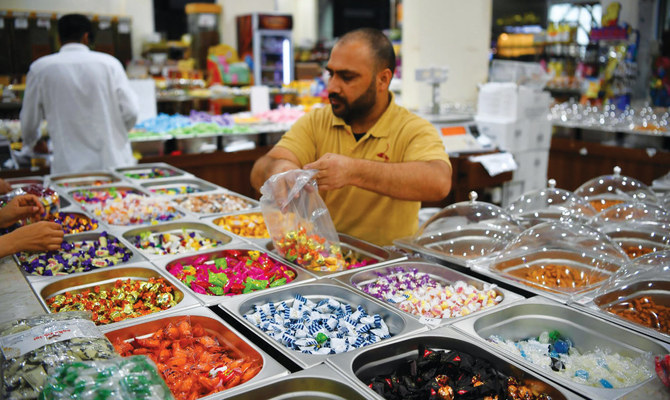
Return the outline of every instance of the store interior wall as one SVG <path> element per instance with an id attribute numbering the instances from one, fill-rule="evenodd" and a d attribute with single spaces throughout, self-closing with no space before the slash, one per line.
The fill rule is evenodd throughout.
<path id="1" fill-rule="evenodd" d="M 477 97 L 477 85 L 486 82 L 488 75 L 488 61 L 490 54 L 490 26 L 492 7 L 491 0 L 472 1 L 450 0 L 403 1 L 402 44 L 402 95 L 403 105 L 411 109 L 422 109 L 428 107 L 431 97 L 431 88 L 429 84 L 416 81 L 414 77 L 416 68 L 436 66 L 441 67 L 446 65 L 449 69 L 448 80 L 440 88 L 442 102 L 454 102 L 474 104 Z"/>
<path id="2" fill-rule="evenodd" d="M 82 0 L 4 0 L 0 3 L 2 9 L 30 11 L 43 11 L 54 12 L 59 14 L 76 13 L 121 16 L 130 16 L 132 20 L 131 35 L 133 56 L 137 57 L 141 53 L 142 42 L 154 34 L 153 4 L 151 0 L 106 0 L 102 1 Z"/>

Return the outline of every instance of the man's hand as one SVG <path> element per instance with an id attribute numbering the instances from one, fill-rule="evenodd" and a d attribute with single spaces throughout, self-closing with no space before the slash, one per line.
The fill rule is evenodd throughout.
<path id="1" fill-rule="evenodd" d="M 30 194 L 25 194 L 14 198 L 4 207 L 0 211 L 0 227 L 8 227 L 22 219 L 29 218 L 36 220 L 40 219 L 45 210 L 40 200 L 37 196 Z"/>
<path id="2" fill-rule="evenodd" d="M 355 171 L 355 159 L 342 155 L 330 153 L 326 153 L 316 161 L 305 165 L 303 169 L 315 169 L 319 171 L 315 177 L 320 190 L 330 190 L 339 189 L 352 183 Z"/>
<path id="3" fill-rule="evenodd" d="M 7 234 L 0 236 L 0 256 L 3 256 L 22 251 L 46 251 L 59 249 L 63 240 L 64 233 L 60 225 L 54 222 L 44 221 L 40 221 L 19 228 Z"/>
<path id="4" fill-rule="evenodd" d="M 6 194 L 7 193 L 12 190 L 12 188 L 10 184 L 6 181 L 2 179 L 0 179 L 0 195 Z"/>

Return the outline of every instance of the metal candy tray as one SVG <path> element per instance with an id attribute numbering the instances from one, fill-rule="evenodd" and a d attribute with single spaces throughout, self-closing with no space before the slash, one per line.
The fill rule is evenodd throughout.
<path id="1" fill-rule="evenodd" d="M 600 399 L 615 399 L 632 392 L 649 381 L 657 378 L 656 376 L 632 386 L 616 389 L 597 388 L 573 381 L 562 375 L 535 365 L 520 356 L 487 341 L 488 337 L 495 334 L 507 339 L 516 340 L 539 336 L 544 331 L 558 330 L 561 334 L 570 338 L 581 353 L 599 348 L 608 350 L 633 358 L 650 353 L 651 355 L 666 354 L 670 351 L 670 344 L 665 344 L 615 324 L 541 297 L 534 297 L 479 316 L 475 315 L 470 318 L 454 323 L 454 327 L 482 344 L 493 352 L 503 354 L 529 369 L 589 398 Z"/>
<path id="2" fill-rule="evenodd" d="M 357 285 L 369 283 L 375 280 L 381 275 L 387 275 L 400 267 L 405 270 L 414 269 L 427 274 L 432 278 L 440 282 L 445 286 L 449 285 L 460 280 L 475 287 L 479 290 L 483 289 L 485 282 L 454 270 L 445 266 L 425 262 L 409 261 L 397 261 L 381 266 L 368 269 L 364 271 L 351 270 L 348 274 L 338 276 L 335 279 L 363 294 L 366 296 L 374 297 L 357 288 Z M 469 315 L 475 315 L 524 299 L 524 297 L 500 287 L 493 288 L 497 294 L 504 299 L 497 305 L 480 310 L 468 315 L 450 318 L 445 318 L 441 319 L 424 317 L 402 311 L 397 304 L 389 302 L 387 303 L 392 306 L 432 328 L 440 326 L 448 325 L 467 317 Z"/>
<path id="3" fill-rule="evenodd" d="M 209 193 L 199 193 L 176 197 L 175 200 L 182 208 L 195 215 L 201 218 L 205 218 L 220 215 L 225 215 L 242 211 L 258 211 L 259 203 L 255 200 L 231 191 L 225 190 L 224 191 Z M 226 210 L 224 207 L 227 197 L 233 198 L 242 201 L 248 207 L 244 209 Z M 214 209 L 207 211 L 202 211 L 202 205 L 211 205 Z M 183 204 L 188 202 L 190 204 Z"/>
<path id="4" fill-rule="evenodd" d="M 112 288 L 116 281 L 130 279 L 142 281 L 147 281 L 151 278 L 161 278 L 174 289 L 173 295 L 177 305 L 166 310 L 162 310 L 154 314 L 162 314 L 166 311 L 171 311 L 199 306 L 199 302 L 189 294 L 181 290 L 174 280 L 159 272 L 147 262 L 124 266 L 120 268 L 115 268 L 77 276 L 63 277 L 47 281 L 33 282 L 31 286 L 42 306 L 47 312 L 52 313 L 46 301 L 51 297 L 68 292 L 77 294 L 87 290 L 92 290 L 96 285 L 105 288 Z M 132 321 L 138 323 L 145 320 L 153 314 L 132 318 Z M 108 324 L 108 326 L 115 326 L 126 320 Z"/>
<path id="5" fill-rule="evenodd" d="M 132 263 L 145 260 L 145 258 L 131 245 L 122 238 L 113 234 L 110 234 L 106 229 L 99 227 L 98 230 L 68 235 L 64 236 L 64 242 L 71 243 L 95 240 L 99 239 L 103 231 L 107 231 L 108 238 L 109 237 L 118 239 L 120 244 L 131 251 L 132 254 L 128 261 L 111 266 L 96 268 L 89 271 L 72 273 L 67 275 L 48 276 L 31 274 L 25 271 L 21 264 L 18 254 L 14 254 L 13 257 L 19 268 L 27 280 L 29 284 L 43 280 L 51 280 L 61 276 L 70 276 L 83 275 L 102 270 L 128 265 Z"/>
<path id="6" fill-rule="evenodd" d="M 175 222 L 170 222 L 136 228 L 131 228 L 124 231 L 119 235 L 132 245 L 135 243 L 136 237 L 145 232 L 150 232 L 153 234 L 181 234 L 185 230 L 196 232 L 206 239 L 221 241 L 220 245 L 214 247 L 214 249 L 230 243 L 233 240 L 232 237 L 216 229 L 211 225 L 196 219 L 183 218 Z M 151 260 L 157 259 L 169 256 L 182 256 L 192 254 L 195 252 L 213 250 L 213 249 L 192 251 L 183 253 L 175 254 L 161 255 L 149 250 L 142 249 L 134 246 L 143 255 Z"/>
<path id="7" fill-rule="evenodd" d="M 75 200 L 74 194 L 83 192 L 88 191 L 98 191 L 109 192 L 113 190 L 126 190 L 132 193 L 145 196 L 151 195 L 136 185 L 129 184 L 125 182 L 121 182 L 117 185 L 110 185 L 90 186 L 77 188 L 73 190 L 68 190 L 64 193 L 70 201 L 74 204 L 78 205 L 82 208 L 86 210 L 94 203 L 79 202 Z"/>
<path id="8" fill-rule="evenodd" d="M 194 190 L 188 193 L 201 193 L 219 190 L 222 188 L 198 178 L 164 178 L 166 179 L 154 180 L 151 182 L 141 183 L 140 186 L 149 192 L 154 196 L 175 196 L 187 194 L 187 191 L 183 193 L 180 191 L 184 188 Z M 170 193 L 171 189 L 174 193 Z"/>
<path id="9" fill-rule="evenodd" d="M 267 237 L 253 237 L 240 235 L 230 231 L 226 229 L 220 224 L 224 218 L 242 216 L 253 215 L 257 215 L 263 218 L 260 208 L 257 208 L 249 210 L 242 210 L 230 213 L 223 214 L 219 214 L 214 216 L 204 217 L 200 219 L 211 223 L 220 229 L 228 233 L 245 241 L 253 243 L 265 249 L 267 248 L 265 246 L 270 239 L 269 232 Z"/>
<path id="10" fill-rule="evenodd" d="M 219 342 L 233 348 L 237 355 L 243 355 L 262 362 L 263 366 L 258 374 L 246 382 L 224 391 L 200 398 L 200 400 L 210 400 L 224 398 L 230 393 L 238 392 L 248 388 L 254 388 L 264 384 L 269 381 L 274 381 L 288 374 L 287 370 L 260 348 L 253 344 L 226 322 L 220 318 L 209 309 L 202 307 L 197 307 L 164 314 L 155 314 L 139 323 L 121 323 L 113 327 L 106 326 L 101 329 L 113 344 L 117 339 L 124 341 L 138 337 L 147 337 L 168 324 L 176 322 L 187 315 L 193 325 L 200 324 L 208 334 L 216 337 Z"/>
<path id="11" fill-rule="evenodd" d="M 146 163 L 128 167 L 115 168 L 114 171 L 127 180 L 133 182 L 147 182 L 158 179 L 175 178 L 177 177 L 192 178 L 193 175 L 185 171 L 166 163 Z M 166 173 L 168 175 L 161 177 L 134 178 L 128 175 L 137 174 L 150 174 L 154 168 L 159 169 Z"/>
<path id="12" fill-rule="evenodd" d="M 188 256 L 181 255 L 173 256 L 167 256 L 153 260 L 154 265 L 162 272 L 167 275 L 172 275 L 167 270 L 176 263 L 180 263 L 184 265 L 193 263 L 195 260 L 204 256 L 209 260 L 213 260 L 222 256 L 227 250 L 258 251 L 262 252 L 262 249 L 235 238 L 227 244 L 215 250 L 211 250 Z M 271 288 L 262 289 L 261 291 L 231 296 L 220 296 L 196 293 L 192 289 L 175 277 L 175 281 L 179 281 L 179 285 L 196 298 L 204 305 L 207 306 L 218 304 L 223 304 L 233 301 L 238 297 L 247 298 L 255 293 L 275 291 L 287 286 L 291 286 L 301 282 L 310 281 L 315 278 L 302 270 L 274 255 L 270 253 L 267 253 L 269 257 L 275 261 L 285 265 L 296 274 L 296 278 L 292 281 L 282 286 Z"/>
<path id="13" fill-rule="evenodd" d="M 314 367 L 274 379 L 262 385 L 250 386 L 245 389 L 231 389 L 221 394 L 221 397 L 213 397 L 217 399 L 242 400 L 273 399 L 278 400 L 282 399 L 305 400 L 366 400 L 377 399 L 377 397 L 361 391 L 357 386 L 342 374 L 331 366 L 326 364 L 321 364 Z"/>
<path id="14" fill-rule="evenodd" d="M 44 177 L 40 176 L 28 176 L 26 177 L 8 178 L 4 180 L 9 183 L 13 189 L 19 188 L 21 187 L 35 184 L 44 185 Z"/>
<path id="15" fill-rule="evenodd" d="M 106 171 L 91 171 L 91 172 L 68 174 L 63 174 L 49 175 L 46 180 L 51 184 L 58 187 L 70 189 L 78 187 L 93 187 L 97 186 L 115 184 L 121 181 L 121 177 L 112 172 Z"/>
<path id="16" fill-rule="evenodd" d="M 570 302 L 569 306 L 602 318 L 625 327 L 647 335 L 670 344 L 670 333 L 665 333 L 648 325 L 644 325 L 641 321 L 635 321 L 616 314 L 607 310 L 610 306 L 623 305 L 636 299 L 644 297 L 650 298 L 654 303 L 666 307 L 670 307 L 670 280 L 661 276 L 657 279 L 651 280 L 641 280 L 599 295 L 593 298 L 585 298 L 585 301 Z M 670 321 L 661 321 L 667 325 Z"/>
<path id="17" fill-rule="evenodd" d="M 347 303 L 355 307 L 360 304 L 369 315 L 379 314 L 385 322 L 392 337 L 400 337 L 426 330 L 426 328 L 416 320 L 393 308 L 389 307 L 383 303 L 356 293 L 355 291 L 333 281 L 319 281 L 303 283 L 283 288 L 267 293 L 263 291 L 241 298 L 234 298 L 229 302 L 221 303 L 220 307 L 226 310 L 270 345 L 279 351 L 302 368 L 309 368 L 321 363 L 330 358 L 337 358 L 343 354 L 330 354 L 326 355 L 306 354 L 286 347 L 273 339 L 260 329 L 245 319 L 243 315 L 252 312 L 255 305 L 260 306 L 269 302 L 278 302 L 285 301 L 288 306 L 292 305 L 296 294 L 300 294 L 307 299 L 317 303 L 324 299 L 334 299 L 342 303 Z M 367 347 L 376 346 L 390 339 L 386 339 Z"/>
<path id="18" fill-rule="evenodd" d="M 427 349 L 460 351 L 487 361 L 497 370 L 507 375 L 517 378 L 520 382 L 538 393 L 545 393 L 550 395 L 552 400 L 579 399 L 583 398 L 544 378 L 530 369 L 520 365 L 506 357 L 492 352 L 479 344 L 473 342 L 471 338 L 448 327 L 443 327 L 438 329 L 416 334 L 411 337 L 406 337 L 390 340 L 372 348 L 363 348 L 344 354 L 340 357 L 328 359 L 326 363 L 333 366 L 356 384 L 360 393 L 372 395 L 376 398 L 383 398 L 368 387 L 368 382 L 376 376 L 390 374 L 400 366 L 417 357 L 419 348 L 424 345 Z"/>

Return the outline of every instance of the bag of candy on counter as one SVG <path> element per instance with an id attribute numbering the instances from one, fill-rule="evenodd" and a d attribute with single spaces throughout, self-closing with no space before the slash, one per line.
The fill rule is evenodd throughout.
<path id="1" fill-rule="evenodd" d="M 0 399 L 37 399 L 40 392 L 46 384 L 47 376 L 53 373 L 54 368 L 66 363 L 83 361 L 109 359 L 116 356 L 113 346 L 91 320 L 91 312 L 77 311 L 43 315 L 15 320 L 0 326 L 0 349 L 2 353 L 0 368 L 2 372 L 2 385 L 0 389 Z"/>
<path id="2" fill-rule="evenodd" d="M 47 383 L 40 396 L 40 400 L 81 399 L 104 399 L 169 400 L 174 399 L 165 382 L 160 376 L 154 363 L 148 357 L 140 355 L 123 358 L 115 358 L 111 360 L 78 362 L 65 364 L 57 368 L 47 379 Z"/>
<path id="3" fill-rule="evenodd" d="M 275 247 L 281 256 L 292 262 L 311 270 L 322 271 L 338 271 L 344 269 L 344 263 L 340 248 L 338 236 L 328 210 L 323 200 L 319 195 L 315 176 L 318 171 L 296 169 L 273 175 L 262 186 L 260 204 L 265 222 Z"/>

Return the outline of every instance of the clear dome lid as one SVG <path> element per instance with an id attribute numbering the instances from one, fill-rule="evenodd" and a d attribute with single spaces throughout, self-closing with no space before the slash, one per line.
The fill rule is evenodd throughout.
<path id="1" fill-rule="evenodd" d="M 619 246 L 604 234 L 589 226 L 560 221 L 541 223 L 529 229 L 518 236 L 501 251 L 489 265 L 489 271 L 533 288 L 556 294 L 570 296 L 595 289 L 628 262 L 628 258 Z"/>
<path id="2" fill-rule="evenodd" d="M 646 185 L 640 181 L 630 177 L 621 175 L 621 169 L 615 166 L 613 175 L 603 175 L 587 181 L 575 190 L 574 194 L 583 198 L 597 210 L 595 211 L 601 211 L 614 205 L 625 202 L 634 200 L 651 203 L 657 203 L 657 198 L 653 191 Z"/>
<path id="3" fill-rule="evenodd" d="M 421 247 L 438 252 L 444 255 L 461 259 L 471 259 L 492 254 L 502 249 L 507 242 L 511 240 L 522 231 L 519 225 L 502 208 L 490 203 L 477 201 L 477 196 L 476 192 L 471 192 L 469 201 L 460 202 L 447 206 L 430 218 L 411 239 L 412 243 Z"/>
<path id="4" fill-rule="evenodd" d="M 596 210 L 582 198 L 567 190 L 556 188 L 556 181 L 550 178 L 547 188 L 531 191 L 522 195 L 521 197 L 509 205 L 506 210 L 522 227 L 529 228 L 540 223 L 561 220 L 577 223 L 587 223 L 592 217 L 596 215 Z"/>
<path id="5" fill-rule="evenodd" d="M 591 219 L 590 224 L 595 227 L 601 229 L 607 229 L 607 226 L 613 224 L 632 223 L 636 224 L 657 225 L 663 227 L 670 227 L 670 213 L 660 206 L 642 202 L 633 202 L 621 203 L 605 209 L 597 214 Z"/>
<path id="6" fill-rule="evenodd" d="M 630 259 L 635 259 L 645 255 L 670 249 L 670 230 L 663 226 L 634 223 L 629 223 L 625 224 L 611 224 L 599 230 L 604 233 L 620 246 Z"/>

